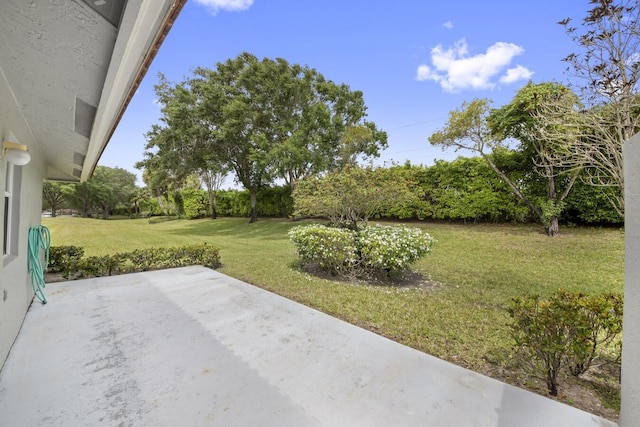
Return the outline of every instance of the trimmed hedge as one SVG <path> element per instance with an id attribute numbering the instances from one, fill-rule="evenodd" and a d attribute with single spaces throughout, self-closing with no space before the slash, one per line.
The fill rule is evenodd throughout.
<path id="1" fill-rule="evenodd" d="M 49 254 L 48 271 L 51 273 L 63 273 L 63 277 L 68 277 L 70 273 L 70 267 L 80 261 L 84 255 L 84 250 L 82 247 L 67 245 L 69 246 L 53 246 L 49 248 Z"/>
<path id="2" fill-rule="evenodd" d="M 50 248 L 50 253 L 54 252 L 57 261 L 53 270 L 49 268 L 48 272 L 62 272 L 65 278 L 75 278 L 109 276 L 113 275 L 161 269 L 173 268 L 194 265 L 201 265 L 214 269 L 221 266 L 218 248 L 211 245 L 201 244 L 178 247 L 138 249 L 131 252 L 83 258 L 79 257 L 59 256 L 58 253 L 69 252 L 69 249 L 63 250 L 54 247 Z"/>

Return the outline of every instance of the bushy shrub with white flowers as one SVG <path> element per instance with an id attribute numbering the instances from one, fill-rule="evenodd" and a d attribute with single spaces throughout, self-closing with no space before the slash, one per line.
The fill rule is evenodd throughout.
<path id="1" fill-rule="evenodd" d="M 408 269 L 410 265 L 431 251 L 434 241 L 430 235 L 417 228 L 412 228 L 401 226 L 377 226 L 362 227 L 357 234 L 357 245 L 359 249 L 361 262 L 367 269 L 380 270 L 390 272 L 400 272 Z"/>
<path id="2" fill-rule="evenodd" d="M 354 264 L 358 262 L 357 250 L 355 244 L 355 232 L 350 229 L 329 227 L 323 225 L 315 224 L 316 225 L 301 226 L 295 227 L 289 231 L 289 236 L 295 247 L 298 255 L 304 263 L 313 262 L 317 262 L 322 268 L 332 272 L 341 273 L 345 272 L 353 268 Z"/>
<path id="3" fill-rule="evenodd" d="M 295 227 L 289 233 L 290 238 L 294 244 L 297 253 L 303 263 L 315 262 L 324 269 L 337 274 L 364 276 L 374 273 L 388 273 L 401 272 L 407 270 L 411 264 L 430 252 L 435 240 L 428 234 L 419 229 L 400 226 L 368 226 L 362 227 L 355 231 L 349 229 L 329 227 L 315 224 Z"/>

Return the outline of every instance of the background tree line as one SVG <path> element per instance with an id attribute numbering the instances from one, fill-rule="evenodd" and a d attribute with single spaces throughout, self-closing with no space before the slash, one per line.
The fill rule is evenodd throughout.
<path id="1" fill-rule="evenodd" d="M 351 179 L 353 188 L 371 189 L 377 180 L 383 179 L 390 188 L 373 217 L 378 218 L 410 220 L 436 220 L 469 222 L 514 223 L 538 222 L 535 216 L 481 157 L 460 157 L 452 161 L 439 160 L 432 166 L 413 165 L 409 163 L 383 168 L 358 168 L 361 172 L 345 176 L 344 183 Z M 112 214 L 131 216 L 155 216 L 172 215 L 194 218 L 210 217 L 213 209 L 204 184 L 195 176 L 186 179 L 183 187 L 164 192 L 159 199 L 148 189 L 134 186 L 136 176 L 122 169 L 99 166 L 93 178 L 82 184 L 46 182 L 43 194 L 43 206 L 54 215 L 61 209 L 73 209 L 83 216 L 107 217 Z M 612 188 L 609 195 L 603 194 L 602 190 L 578 180 L 565 202 L 560 222 L 589 225 L 619 225 L 624 219 L 610 204 L 610 199 L 617 196 Z M 491 154 L 492 161 L 508 174 L 510 179 L 519 182 L 526 196 L 535 201 L 547 198 L 546 180 L 525 167 L 528 162 L 522 162 L 523 154 L 517 151 L 504 149 Z M 258 193 L 256 209 L 258 216 L 287 218 L 294 214 L 294 201 L 290 184 L 263 187 Z M 252 214 L 251 199 L 248 190 L 217 190 L 216 210 L 218 215 L 249 218 Z M 353 204 L 370 202 L 373 195 L 364 192 L 352 196 L 365 199 Z M 129 178 L 118 180 L 109 178 L 117 175 Z M 406 193 L 400 194 L 399 188 L 406 188 Z M 106 185 L 103 179 L 110 179 Z"/>
<path id="2" fill-rule="evenodd" d="M 429 136 L 428 141 L 445 149 L 466 150 L 478 157 L 437 163 L 429 168 L 408 165 L 391 167 L 386 173 L 397 174 L 395 183 L 404 185 L 412 196 L 375 211 L 382 217 L 479 221 L 534 221 L 542 224 L 550 237 L 558 234 L 560 220 L 582 223 L 621 223 L 624 213 L 624 186 L 622 145 L 640 129 L 640 58 L 637 53 L 640 43 L 640 4 L 634 0 L 595 0 L 579 26 L 573 26 L 569 18 L 559 22 L 579 48 L 564 59 L 574 79 L 566 86 L 555 82 L 529 83 L 505 107 L 493 108 L 489 99 L 473 99 L 450 113 L 446 126 Z M 84 215 L 99 211 L 105 218 L 118 207 L 131 213 L 141 209 L 134 200 L 149 199 L 148 213 L 179 213 L 191 217 L 245 213 L 242 193 L 224 192 L 219 189 L 224 178 L 231 171 L 248 194 L 250 223 L 260 215 L 283 215 L 291 212 L 291 202 L 284 192 L 273 199 L 268 195 L 279 182 L 293 190 L 306 181 L 333 185 L 350 183 L 349 172 L 344 180 L 334 176 L 376 156 L 387 146 L 387 134 L 367 119 L 363 93 L 327 79 L 316 70 L 281 59 L 259 59 L 248 53 L 217 64 L 215 69 L 197 68 L 190 77 L 174 84 L 161 76 L 156 90 L 162 109 L 161 123 L 149 130 L 144 160 L 136 165 L 142 170 L 147 193 L 135 195 L 130 186 L 118 183 L 121 175 L 105 176 L 107 169 L 96 170 L 96 178 L 73 188 L 73 203 Z M 364 174 L 353 185 L 367 187 L 369 176 Z M 56 195 L 50 195 L 49 204 L 55 207 Z M 315 195 L 326 198 L 316 185 Z M 356 198 L 367 191 L 352 191 Z"/>
<path id="3" fill-rule="evenodd" d="M 51 181 L 44 181 L 42 198 L 43 209 L 50 211 L 54 218 L 61 209 L 70 209 L 84 217 L 90 217 L 98 215 L 107 220 L 112 214 L 117 213 L 131 215 L 139 213 L 141 209 L 140 203 L 145 199 L 145 190 L 136 186 L 136 175 L 122 168 L 112 168 L 98 165 L 92 178 L 82 183 L 70 183 Z"/>

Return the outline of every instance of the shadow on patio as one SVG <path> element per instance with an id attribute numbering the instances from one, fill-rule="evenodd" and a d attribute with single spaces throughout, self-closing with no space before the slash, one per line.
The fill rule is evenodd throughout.
<path id="1" fill-rule="evenodd" d="M 289 426 L 612 426 L 616 424 L 571 407 L 477 374 L 394 342 L 294 302 L 201 266 L 51 284 L 46 287 L 49 304 L 33 304 L 0 375 L 0 426 L 86 426 L 90 425 Z"/>

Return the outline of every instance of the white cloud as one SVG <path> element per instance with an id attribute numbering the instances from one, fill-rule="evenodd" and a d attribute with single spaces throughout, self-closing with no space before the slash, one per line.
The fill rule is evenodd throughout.
<path id="1" fill-rule="evenodd" d="M 432 66 L 422 65 L 418 67 L 416 78 L 419 81 L 434 80 L 446 91 L 455 92 L 465 89 L 493 89 L 496 85 L 495 79 L 505 67 L 509 65 L 514 57 L 523 53 L 524 49 L 520 46 L 510 43 L 498 42 L 488 48 L 486 52 L 471 57 L 466 40 L 462 39 L 446 50 L 440 44 L 431 50 L 431 58 Z M 508 70 L 500 81 L 506 84 L 532 75 L 531 71 L 521 66 L 517 66 Z"/>
<path id="2" fill-rule="evenodd" d="M 233 11 L 237 11 L 246 10 L 250 8 L 254 0 L 196 0 L 196 2 L 207 7 L 215 14 L 220 10 Z"/>
<path id="3" fill-rule="evenodd" d="M 452 22 L 453 21 L 448 21 L 444 23 L 443 22 L 442 26 L 447 29 L 451 29 L 455 27 L 454 26 Z"/>
<path id="4" fill-rule="evenodd" d="M 508 69 L 506 73 L 500 79 L 500 83 L 508 84 L 516 82 L 520 80 L 527 80 L 531 78 L 534 73 L 530 70 L 518 64 L 515 68 Z"/>

